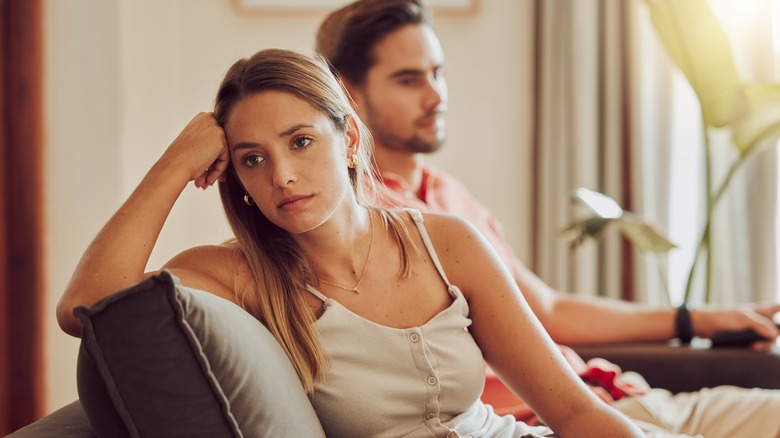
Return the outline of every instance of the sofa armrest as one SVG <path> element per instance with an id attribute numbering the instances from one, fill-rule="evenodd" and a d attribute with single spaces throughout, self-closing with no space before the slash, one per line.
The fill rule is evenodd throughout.
<path id="1" fill-rule="evenodd" d="M 91 429 L 88 420 L 78 400 L 67 405 L 31 424 L 20 429 L 5 438 L 97 438 Z"/>
<path id="2" fill-rule="evenodd" d="M 695 339 L 691 346 L 681 346 L 674 343 L 636 343 L 578 346 L 573 348 L 585 361 L 597 357 L 603 358 L 620 366 L 623 371 L 633 371 L 642 375 L 653 388 L 663 388 L 675 393 L 693 391 L 706 387 L 729 385 L 749 388 L 756 387 L 780 390 L 780 349 L 777 345 L 770 351 L 760 352 L 752 351 L 746 348 L 724 348 L 710 349 L 708 340 Z"/>

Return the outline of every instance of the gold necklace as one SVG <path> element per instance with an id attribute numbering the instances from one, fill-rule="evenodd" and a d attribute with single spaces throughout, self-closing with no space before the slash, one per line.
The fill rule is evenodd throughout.
<path id="1" fill-rule="evenodd" d="M 365 261 L 364 266 L 355 286 L 351 288 L 345 287 L 325 280 L 319 277 L 317 277 L 320 282 L 351 292 L 359 293 L 358 289 L 366 271 L 371 253 L 374 241 L 374 236 L 373 217 L 370 211 L 368 211 L 370 221 L 371 233 L 371 238 L 370 242 L 369 247 Z"/>

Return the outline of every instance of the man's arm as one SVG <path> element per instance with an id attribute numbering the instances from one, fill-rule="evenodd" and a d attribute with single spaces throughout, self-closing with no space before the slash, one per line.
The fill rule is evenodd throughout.
<path id="1" fill-rule="evenodd" d="M 641 304 L 600 297 L 579 297 L 554 290 L 526 267 L 518 262 L 515 270 L 515 279 L 532 309 L 555 342 L 567 345 L 590 344 L 637 341 L 669 340 L 676 336 L 675 321 L 676 309 L 653 309 Z M 780 305 L 772 305 L 723 309 L 710 308 L 690 311 L 694 336 L 709 337 L 720 331 L 751 329 L 772 340 L 780 334 L 771 319 L 773 314 L 780 311 Z"/>
<path id="2" fill-rule="evenodd" d="M 504 236 L 502 224 L 457 180 L 445 173 L 428 168 L 427 200 L 422 200 L 409 196 L 402 185 L 396 182 L 390 186 L 379 183 L 380 194 L 379 202 L 389 206 L 405 206 L 419 209 L 423 211 L 452 214 L 465 219 L 477 228 L 497 252 L 512 274 L 533 311 L 556 343 L 567 345 L 595 344 L 638 341 L 660 341 L 672 339 L 676 336 L 675 309 L 654 309 L 642 304 L 600 297 L 578 296 L 554 290 L 532 272 L 521 262 Z M 710 337 L 720 331 L 733 331 L 751 328 L 765 337 L 773 339 L 779 334 L 771 319 L 772 315 L 780 310 L 780 305 L 773 304 L 766 306 L 691 310 L 690 315 L 694 334 L 703 337 Z"/>

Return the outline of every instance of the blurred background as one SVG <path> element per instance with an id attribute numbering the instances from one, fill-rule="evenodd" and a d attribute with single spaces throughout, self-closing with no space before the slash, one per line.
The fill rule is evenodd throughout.
<path id="1" fill-rule="evenodd" d="M 721 179 L 740 152 L 732 146 L 730 127 L 703 127 L 699 97 L 658 38 L 646 3 L 639 0 L 440 0 L 435 10 L 435 29 L 446 52 L 449 92 L 447 145 L 429 160 L 457 177 L 496 214 L 519 257 L 552 286 L 575 293 L 608 295 L 662 306 L 679 305 L 707 213 L 704 144 L 715 157 L 714 179 Z M 275 0 L 253 7 L 236 0 L 4 0 L 2 4 L 4 157 L 3 208 L 5 283 L 0 293 L 0 363 L 0 432 L 13 430 L 77 399 L 75 372 L 79 341 L 60 332 L 54 316 L 55 304 L 90 240 L 136 186 L 147 170 L 196 112 L 210 111 L 220 79 L 232 62 L 269 46 L 312 51 L 315 33 L 328 8 L 345 1 L 312 0 L 298 10 Z M 712 228 L 714 270 L 688 301 L 697 304 L 777 300 L 777 252 L 778 158 L 771 138 L 747 157 L 715 210 Z M 770 86 L 780 81 L 780 0 L 713 0 L 708 3 L 727 34 L 740 82 Z M 603 240 L 571 250 L 561 231 L 580 215 L 569 196 L 579 186 L 602 192 L 665 232 L 677 248 L 657 256 L 638 252 L 615 232 L 606 229 Z M 202 191 L 187 189 L 169 218 L 148 268 L 156 269 L 176 253 L 191 246 L 219 242 L 231 236 L 215 190 Z M 32 73 L 13 64 L 30 52 Z M 21 125 L 15 115 L 20 108 L 33 116 Z"/>

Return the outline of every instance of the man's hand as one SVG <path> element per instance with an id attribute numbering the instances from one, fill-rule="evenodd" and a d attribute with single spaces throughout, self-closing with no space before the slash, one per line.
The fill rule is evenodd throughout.
<path id="1" fill-rule="evenodd" d="M 733 309 L 702 308 L 691 311 L 691 318 L 694 332 L 696 336 L 709 338 L 720 332 L 727 331 L 739 331 L 750 329 L 767 339 L 765 341 L 758 341 L 751 346 L 755 349 L 766 349 L 772 346 L 780 333 L 776 318 L 780 318 L 780 304 L 766 304 L 765 305 L 743 306 Z"/>

